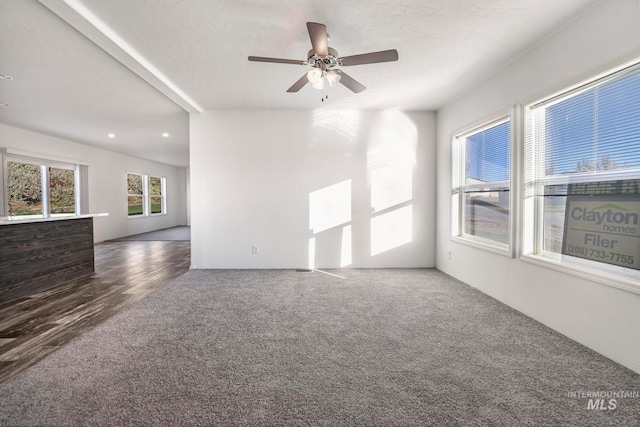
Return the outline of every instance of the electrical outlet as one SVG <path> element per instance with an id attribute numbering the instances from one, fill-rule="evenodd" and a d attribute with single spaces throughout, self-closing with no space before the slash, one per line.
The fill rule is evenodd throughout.
<path id="1" fill-rule="evenodd" d="M 452 252 L 450 251 L 448 251 L 448 259 L 451 260 L 452 258 Z"/>
<path id="2" fill-rule="evenodd" d="M 257 255 L 259 252 L 259 246 L 257 245 L 252 245 L 251 249 L 251 253 L 255 255 Z"/>

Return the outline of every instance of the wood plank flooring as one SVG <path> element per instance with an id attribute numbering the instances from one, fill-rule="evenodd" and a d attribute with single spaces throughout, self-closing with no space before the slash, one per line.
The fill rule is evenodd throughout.
<path id="1" fill-rule="evenodd" d="M 66 283 L 47 290 L 0 305 L 0 384 L 7 381 L 75 338 L 153 292 L 165 286 L 175 278 L 188 271 L 190 264 L 190 241 L 134 241 L 130 242 L 103 242 L 95 245 L 95 275 Z"/>

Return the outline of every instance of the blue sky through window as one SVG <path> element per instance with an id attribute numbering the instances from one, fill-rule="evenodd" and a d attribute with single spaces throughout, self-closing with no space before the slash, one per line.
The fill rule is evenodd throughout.
<path id="1" fill-rule="evenodd" d="M 510 178 L 510 122 L 506 121 L 466 137 L 465 146 L 465 177 L 466 184 L 471 184 L 475 182 L 491 182 L 508 181 Z"/>

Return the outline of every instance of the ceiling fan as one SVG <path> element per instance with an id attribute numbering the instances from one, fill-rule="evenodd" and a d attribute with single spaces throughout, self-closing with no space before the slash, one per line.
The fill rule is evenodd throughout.
<path id="1" fill-rule="evenodd" d="M 288 93 L 297 92 L 309 82 L 317 89 L 325 90 L 325 82 L 332 86 L 339 82 L 355 93 L 361 93 L 366 87 L 336 67 L 340 67 L 392 61 L 398 60 L 398 52 L 394 49 L 342 57 L 341 58 L 336 50 L 328 46 L 328 36 L 325 25 L 319 23 L 307 22 L 307 27 L 312 46 L 307 55 L 307 61 L 264 57 L 252 56 L 247 57 L 249 61 L 300 65 L 311 66 L 312 70 L 304 75 L 287 90 Z M 326 94 L 322 99 L 326 99 Z"/>

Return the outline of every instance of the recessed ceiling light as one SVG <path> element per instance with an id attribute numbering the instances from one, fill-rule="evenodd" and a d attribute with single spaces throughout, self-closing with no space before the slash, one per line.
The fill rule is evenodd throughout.
<path id="1" fill-rule="evenodd" d="M 9 80 L 13 80 L 13 77 L 12 76 L 0 74 L 0 79 Z"/>
<path id="2" fill-rule="evenodd" d="M 166 133 L 166 132 L 161 135 L 166 138 L 169 137 L 169 133 Z"/>
<path id="3" fill-rule="evenodd" d="M 111 133 L 109 133 L 108 136 L 110 138 L 115 138 L 115 134 Z"/>

